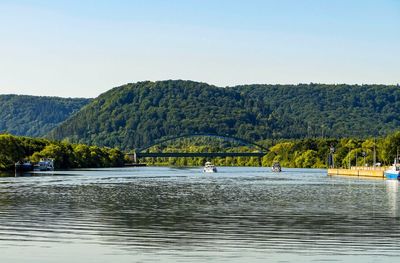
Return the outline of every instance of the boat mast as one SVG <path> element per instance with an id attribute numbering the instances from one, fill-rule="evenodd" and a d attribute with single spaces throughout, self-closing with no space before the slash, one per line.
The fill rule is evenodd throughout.
<path id="1" fill-rule="evenodd" d="M 376 165 L 376 147 L 375 142 L 376 144 L 376 138 L 374 138 L 374 142 L 373 146 L 374 144 L 373 151 L 373 166 L 375 169 Z"/>

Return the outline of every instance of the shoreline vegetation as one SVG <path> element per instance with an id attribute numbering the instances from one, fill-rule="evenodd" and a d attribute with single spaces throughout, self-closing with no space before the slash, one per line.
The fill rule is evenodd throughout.
<path id="1" fill-rule="evenodd" d="M 266 155 L 261 158 L 254 157 L 220 158 L 212 158 L 213 164 L 220 166 L 259 166 L 270 167 L 275 162 L 280 162 L 281 166 L 291 168 L 328 168 L 328 156 L 332 145 L 335 151 L 333 155 L 335 167 L 347 168 L 351 166 L 373 166 L 374 156 L 374 148 L 375 150 L 375 162 L 384 165 L 391 165 L 397 154 L 397 150 L 400 145 L 400 130 L 384 137 L 359 139 L 357 138 L 317 138 L 295 139 L 283 139 L 278 141 L 266 140 L 259 141 L 256 143 L 269 149 Z M 170 145 L 164 146 L 157 146 L 149 149 L 149 152 L 221 152 L 224 148 L 209 142 L 197 142 L 197 145 L 191 145 L 187 142 L 183 141 Z M 149 165 L 188 166 L 202 166 L 208 160 L 205 158 L 147 158 L 143 161 Z M 227 151 L 238 152 L 245 152 L 254 151 L 254 149 L 242 146 L 228 149 Z"/>
<path id="2" fill-rule="evenodd" d="M 124 165 L 125 161 L 123 152 L 117 149 L 104 147 L 92 146 L 81 144 L 74 144 L 63 142 L 58 142 L 40 138 L 35 138 L 16 136 L 8 134 L 0 134 L 0 170 L 6 171 L 9 170 L 13 170 L 16 162 L 22 160 L 28 160 L 36 162 L 45 157 L 54 158 L 55 169 L 86 168 L 115 167 Z"/>
<path id="3" fill-rule="evenodd" d="M 327 160 L 331 145 L 335 148 L 334 161 L 336 167 L 363 166 L 372 166 L 374 147 L 376 152 L 376 161 L 385 165 L 390 165 L 397 154 L 398 146 L 400 146 L 400 130 L 385 137 L 360 139 L 354 138 L 343 138 L 339 139 L 325 138 L 315 138 L 283 140 L 276 141 L 266 140 L 256 142 L 270 150 L 263 158 L 251 157 L 239 157 L 213 158 L 212 162 L 219 166 L 260 166 L 269 167 L 274 162 L 280 162 L 283 167 L 296 168 L 327 168 Z M 55 169 L 122 167 L 129 161 L 124 152 L 115 148 L 92 146 L 56 141 L 40 138 L 21 137 L 8 134 L 0 134 L 0 171 L 13 170 L 15 162 L 22 160 L 29 160 L 35 162 L 44 157 L 55 158 Z M 216 152 L 224 151 L 246 152 L 255 150 L 244 146 L 237 146 L 226 149 L 223 144 L 207 142 L 200 140 L 193 142 L 183 140 L 171 144 L 155 146 L 148 151 L 153 152 Z M 200 158 L 145 158 L 140 161 L 150 165 L 167 166 L 202 166 L 208 159 Z"/>

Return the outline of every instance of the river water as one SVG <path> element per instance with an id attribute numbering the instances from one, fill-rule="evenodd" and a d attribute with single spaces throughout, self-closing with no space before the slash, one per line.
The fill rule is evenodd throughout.
<path id="1" fill-rule="evenodd" d="M 219 168 L 219 173 L 203 175 L 200 168 L 179 169 L 160 167 L 136 167 L 134 168 L 75 170 L 16 177 L 0 177 L 0 262 L 86 262 L 296 262 L 325 261 L 348 262 L 398 262 L 400 255 L 399 185 L 397 181 L 334 177 L 328 177 L 325 170 L 307 169 L 286 169 L 277 175 L 266 168 Z"/>

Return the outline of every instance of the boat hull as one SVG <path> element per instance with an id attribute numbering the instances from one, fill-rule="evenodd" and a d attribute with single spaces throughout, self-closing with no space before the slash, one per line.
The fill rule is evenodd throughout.
<path id="1" fill-rule="evenodd" d="M 400 174 L 399 171 L 385 171 L 384 174 L 385 178 L 391 180 L 398 180 L 400 178 Z"/>
<path id="2" fill-rule="evenodd" d="M 50 167 L 35 166 L 33 170 L 36 171 L 54 171 L 54 168 Z"/>
<path id="3" fill-rule="evenodd" d="M 33 171 L 34 169 L 33 165 L 29 164 L 16 164 L 15 166 L 15 170 L 19 172 L 22 172 Z"/>

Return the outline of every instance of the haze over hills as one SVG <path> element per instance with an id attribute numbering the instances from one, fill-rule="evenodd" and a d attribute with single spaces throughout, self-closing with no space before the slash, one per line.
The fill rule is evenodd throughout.
<path id="1" fill-rule="evenodd" d="M 13 95 L 0 95 L 0 132 L 5 133 L 5 132 L 17 135 L 40 137 L 46 135 L 51 130 L 66 119 L 79 110 L 90 101 L 90 99 L 78 98 L 43 97 L 39 96 Z"/>
<path id="2" fill-rule="evenodd" d="M 101 95 L 49 133 L 49 137 L 55 139 L 67 139 L 72 142 L 118 147 L 122 149 L 132 149 L 148 145 L 161 138 L 172 137 L 180 134 L 201 133 L 211 133 L 235 136 L 254 141 L 266 139 L 317 137 L 361 137 L 383 135 L 398 129 L 400 122 L 399 110 L 400 102 L 400 89 L 396 86 L 372 85 L 335 85 L 313 84 L 287 85 L 248 85 L 223 88 L 192 81 L 170 80 L 154 82 L 140 82 L 117 87 Z"/>

